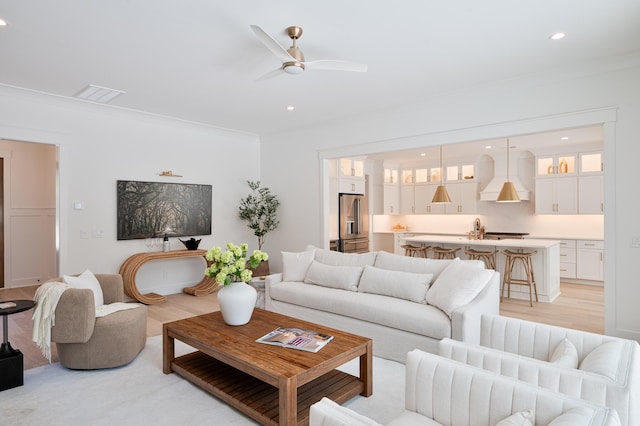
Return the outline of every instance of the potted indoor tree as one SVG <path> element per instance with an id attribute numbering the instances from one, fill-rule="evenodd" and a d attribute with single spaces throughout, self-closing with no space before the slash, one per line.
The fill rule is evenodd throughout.
<path id="1" fill-rule="evenodd" d="M 277 218 L 277 209 L 280 204 L 276 196 L 272 194 L 269 188 L 261 187 L 261 181 L 246 181 L 251 191 L 247 197 L 241 200 L 239 208 L 239 216 L 254 233 L 258 240 L 258 250 L 261 250 L 265 240 L 265 235 L 277 228 L 279 222 Z M 262 261 L 258 267 L 253 270 L 255 276 L 261 277 L 269 274 L 269 266 L 268 261 Z"/>

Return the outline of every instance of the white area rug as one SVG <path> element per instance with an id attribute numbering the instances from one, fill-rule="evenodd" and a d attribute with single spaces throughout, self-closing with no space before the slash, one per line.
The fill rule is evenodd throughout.
<path id="1" fill-rule="evenodd" d="M 162 346 L 161 335 L 148 338 L 146 347 L 132 363 L 123 367 L 108 370 L 86 371 L 68 370 L 57 363 L 24 371 L 24 386 L 0 392 L 0 425 L 205 425 L 253 425 L 257 423 L 194 385 L 174 374 L 162 374 Z M 374 357 L 373 369 L 374 379 L 373 396 L 366 398 L 359 396 L 354 398 L 345 405 L 383 424 L 402 412 L 404 405 L 404 365 Z M 176 355 L 181 355 L 194 350 L 176 340 Z M 340 368 L 357 376 L 358 369 L 357 362 L 353 361 Z"/>

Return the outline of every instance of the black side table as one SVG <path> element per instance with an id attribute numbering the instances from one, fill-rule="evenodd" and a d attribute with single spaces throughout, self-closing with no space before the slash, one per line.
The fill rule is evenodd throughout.
<path id="1" fill-rule="evenodd" d="M 9 389 L 23 385 L 23 354 L 17 349 L 12 348 L 8 340 L 8 315 L 25 311 L 35 307 L 35 302 L 31 300 L 13 300 L 8 302 L 16 303 L 15 307 L 0 309 L 0 315 L 3 316 L 3 341 L 0 347 L 0 391 Z"/>

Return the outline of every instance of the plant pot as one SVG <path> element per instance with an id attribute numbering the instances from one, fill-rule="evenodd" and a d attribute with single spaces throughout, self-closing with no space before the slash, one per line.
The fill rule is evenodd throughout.
<path id="1" fill-rule="evenodd" d="M 254 279 L 255 278 L 261 277 L 265 277 L 270 274 L 270 269 L 268 260 L 264 261 L 260 261 L 262 262 L 255 268 L 248 268 L 252 270 Z"/>
<path id="2" fill-rule="evenodd" d="M 251 318 L 255 305 L 257 297 L 257 293 L 254 287 L 243 282 L 233 282 L 230 284 L 222 287 L 218 292 L 218 301 L 223 318 L 226 324 L 233 326 L 245 325 Z"/>

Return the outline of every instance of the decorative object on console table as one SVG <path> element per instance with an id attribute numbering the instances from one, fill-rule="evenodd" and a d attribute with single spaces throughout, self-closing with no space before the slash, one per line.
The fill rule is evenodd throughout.
<path id="1" fill-rule="evenodd" d="M 247 222 L 247 226 L 254 231 L 254 235 L 258 238 L 258 250 L 262 250 L 265 236 L 267 233 L 276 229 L 279 223 L 277 216 L 277 209 L 280 203 L 275 195 L 271 194 L 270 189 L 265 187 L 260 187 L 261 181 L 246 181 L 252 191 L 247 197 L 241 200 L 239 208 L 239 216 L 242 220 Z M 265 276 L 270 274 L 268 261 L 266 259 L 263 263 L 259 264 L 259 269 L 253 266 L 254 276 Z"/>
<path id="2" fill-rule="evenodd" d="M 224 322 L 231 326 L 243 325 L 249 322 L 256 304 L 257 294 L 256 289 L 248 284 L 252 279 L 252 272 L 249 268 L 256 268 L 260 262 L 268 260 L 268 255 L 260 250 L 254 250 L 247 261 L 246 259 L 248 247 L 246 243 L 238 245 L 227 243 L 225 252 L 221 247 L 214 247 L 206 253 L 205 258 L 210 264 L 205 270 L 205 276 L 214 277 L 219 284 L 224 286 L 218 293 L 218 301 Z"/>
<path id="3" fill-rule="evenodd" d="M 188 250 L 195 250 L 198 248 L 199 244 L 201 241 L 201 239 L 196 240 L 195 238 L 190 238 L 189 240 L 185 240 L 179 239 L 179 240 L 187 249 Z"/>

